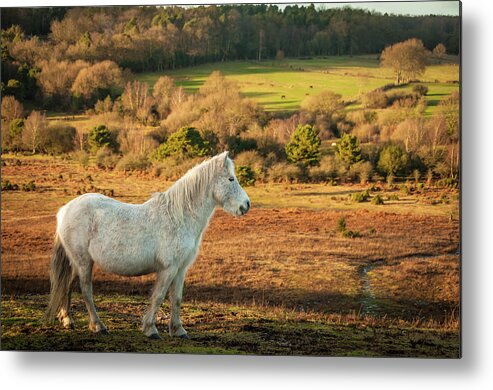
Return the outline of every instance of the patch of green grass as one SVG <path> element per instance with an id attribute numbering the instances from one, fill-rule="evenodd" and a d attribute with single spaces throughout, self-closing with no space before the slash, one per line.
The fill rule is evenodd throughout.
<path id="1" fill-rule="evenodd" d="M 405 356 L 457 358 L 459 354 L 458 332 L 404 327 L 398 328 L 390 324 L 374 327 L 367 317 L 349 317 L 344 321 L 333 322 L 328 316 L 269 307 L 247 307 L 203 302 L 184 305 L 182 320 L 189 332 L 190 340 L 171 338 L 163 331 L 161 340 L 149 340 L 139 330 L 140 316 L 145 310 L 145 298 L 138 296 L 125 297 L 119 296 L 97 296 L 96 303 L 100 310 L 100 315 L 110 330 L 110 335 L 95 335 L 88 331 L 86 314 L 80 296 L 76 295 L 74 301 L 76 330 L 67 330 L 45 325 L 40 321 L 48 298 L 45 294 L 20 297 L 2 297 L 2 350 L 84 351 L 209 354 L 311 355 L 336 356 Z M 158 318 L 158 328 L 162 329 L 166 326 Z"/>
<path id="2" fill-rule="evenodd" d="M 364 56 L 346 57 L 336 57 L 314 58 L 309 60 L 291 59 L 286 59 L 282 61 L 265 61 L 260 63 L 243 61 L 226 62 L 202 65 L 194 67 L 159 73 L 145 73 L 137 75 L 138 80 L 146 82 L 152 87 L 158 78 L 165 74 L 174 78 L 177 85 L 184 87 L 187 92 L 196 92 L 213 70 L 219 70 L 229 79 L 237 82 L 243 95 L 253 99 L 263 106 L 267 111 L 287 111 L 291 112 L 299 109 L 302 101 L 311 95 L 317 94 L 324 90 L 330 90 L 341 95 L 347 100 L 351 100 L 360 94 L 393 82 L 394 78 L 390 69 L 381 68 L 375 56 Z M 450 93 L 459 87 L 455 84 L 446 84 L 447 81 L 458 80 L 458 65 L 434 65 L 428 67 L 423 79 L 429 88 L 429 107 L 426 113 L 432 113 L 436 99 Z"/>

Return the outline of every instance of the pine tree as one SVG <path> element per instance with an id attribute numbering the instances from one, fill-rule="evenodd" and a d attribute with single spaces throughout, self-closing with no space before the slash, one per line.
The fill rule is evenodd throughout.
<path id="1" fill-rule="evenodd" d="M 285 149 L 289 162 L 296 163 L 300 162 L 311 166 L 318 165 L 320 157 L 320 150 L 319 150 L 321 142 L 319 135 L 319 131 L 316 127 L 309 125 L 301 126 L 300 124 L 296 129 L 292 135 L 289 143 L 286 145 Z"/>

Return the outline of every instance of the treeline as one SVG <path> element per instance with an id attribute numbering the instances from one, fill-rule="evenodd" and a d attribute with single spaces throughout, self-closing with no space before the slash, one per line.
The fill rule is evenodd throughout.
<path id="1" fill-rule="evenodd" d="M 441 100 L 433 117 L 425 118 L 427 87 L 415 82 L 411 92 L 392 84 L 357 97 L 363 108 L 356 111 L 347 110 L 341 95 L 328 91 L 307 97 L 299 111 L 286 118 L 278 118 L 268 114 L 253 101 L 243 98 L 237 85 L 218 72 L 213 72 L 196 94 L 188 94 L 167 76 L 159 77 L 151 93 L 146 83 L 135 81 L 126 84 L 122 95 L 113 100 L 109 94 L 105 99 L 98 100 L 90 111 L 90 131 L 47 120 L 41 112 L 33 111 L 27 116 L 21 103 L 11 96 L 5 97 L 2 102 L 3 151 L 28 151 L 32 153 L 45 152 L 54 154 L 69 153 L 82 164 L 87 164 L 92 158 L 102 169 L 137 170 L 153 170 L 155 174 L 174 181 L 202 157 L 212 155 L 222 150 L 229 150 L 235 158 L 240 180 L 245 184 L 270 181 L 279 182 L 333 182 L 358 181 L 363 183 L 384 177 L 391 183 L 396 177 L 441 178 L 446 184 L 457 185 L 459 166 L 459 94 L 455 93 Z"/>
<path id="2" fill-rule="evenodd" d="M 411 38 L 419 38 L 429 50 L 442 42 L 449 54 L 457 54 L 459 50 L 459 18 L 446 16 L 400 16 L 383 14 L 353 8 L 325 9 L 321 6 L 292 5 L 281 8 L 275 5 L 249 5 L 217 5 L 193 7 L 112 7 L 43 8 L 29 11 L 21 8 L 2 9 L 2 29 L 6 30 L 13 25 L 19 25 L 25 36 L 3 37 L 1 42 L 15 38 L 16 42 L 5 43 L 5 49 L 21 64 L 35 65 L 27 52 L 36 51 L 46 59 L 95 62 L 110 59 L 121 67 L 130 69 L 135 72 L 156 71 L 194 65 L 201 63 L 230 60 L 260 60 L 268 58 L 332 55 L 350 55 L 379 53 L 388 45 Z M 24 45 L 24 48 L 10 50 L 9 46 Z M 5 78 L 2 69 L 2 80 L 7 80 L 14 77 Z"/>

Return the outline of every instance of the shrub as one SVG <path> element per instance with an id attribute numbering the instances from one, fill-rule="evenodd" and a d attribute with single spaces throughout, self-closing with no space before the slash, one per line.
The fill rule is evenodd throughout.
<path id="1" fill-rule="evenodd" d="M 346 227 L 346 221 L 344 217 L 342 217 L 338 219 L 337 226 L 337 230 L 343 237 L 348 238 L 354 238 L 361 237 L 360 233 L 356 231 L 348 230 Z"/>
<path id="2" fill-rule="evenodd" d="M 253 150 L 257 148 L 257 143 L 255 139 L 249 138 L 243 138 L 239 136 L 227 136 L 225 139 L 225 145 L 227 149 L 234 155 L 241 153 L 241 152 Z"/>
<path id="3" fill-rule="evenodd" d="M 22 186 L 22 191 L 31 192 L 36 190 L 36 186 L 34 182 L 35 181 L 29 181 L 28 183 L 24 183 Z"/>
<path id="4" fill-rule="evenodd" d="M 98 125 L 93 128 L 89 133 L 88 140 L 92 152 L 97 152 L 100 148 L 105 148 L 109 149 L 113 151 L 117 149 L 117 144 L 115 134 L 110 131 L 105 125 Z"/>
<path id="5" fill-rule="evenodd" d="M 15 191 L 19 190 L 19 186 L 16 184 L 12 183 L 8 180 L 4 180 L 1 184 L 1 190 L 4 191 Z"/>
<path id="6" fill-rule="evenodd" d="M 203 160 L 199 158 L 183 160 L 171 157 L 168 157 L 160 162 L 154 163 L 154 174 L 157 176 L 162 177 L 166 180 L 176 180 L 183 176 L 186 172 L 198 163 Z"/>
<path id="7" fill-rule="evenodd" d="M 389 175 L 394 175 L 398 172 L 403 170 L 406 166 L 408 160 L 406 152 L 402 150 L 400 146 L 394 144 L 390 144 L 383 148 L 380 154 L 378 162 L 378 167 L 383 171 Z"/>
<path id="8" fill-rule="evenodd" d="M 268 176 L 271 181 L 279 183 L 280 182 L 296 182 L 300 180 L 302 176 L 302 172 L 299 166 L 291 164 L 283 163 L 279 163 L 272 165 L 268 172 Z"/>
<path id="9" fill-rule="evenodd" d="M 266 171 L 266 161 L 257 151 L 252 150 L 248 151 L 245 151 L 237 155 L 234 160 L 236 166 L 244 166 L 250 168 L 255 176 L 256 180 L 261 179 L 265 179 Z"/>
<path id="10" fill-rule="evenodd" d="M 87 167 L 89 163 L 89 156 L 87 152 L 82 150 L 83 151 L 78 151 L 73 153 L 72 155 L 72 159 L 75 161 L 76 161 L 84 167 Z"/>
<path id="11" fill-rule="evenodd" d="M 314 182 L 327 182 L 333 180 L 337 175 L 337 165 L 333 156 L 323 156 L 320 162 L 319 166 L 314 166 L 309 168 L 308 172 L 310 180 Z"/>
<path id="12" fill-rule="evenodd" d="M 153 160 L 162 161 L 167 157 L 175 157 L 181 159 L 206 156 L 211 154 L 212 149 L 210 143 L 205 142 L 200 133 L 194 127 L 182 127 L 176 132 L 170 135 L 167 141 L 161 144 L 156 150 L 153 155 Z"/>
<path id="13" fill-rule="evenodd" d="M 371 203 L 377 205 L 383 205 L 384 203 L 384 201 L 382 197 L 379 194 L 377 195 L 376 196 L 372 198 Z"/>
<path id="14" fill-rule="evenodd" d="M 367 93 L 363 95 L 361 101 L 364 108 L 379 109 L 388 107 L 389 101 L 387 94 L 381 89 L 377 89 Z"/>
<path id="15" fill-rule="evenodd" d="M 414 84 L 412 91 L 422 96 L 426 95 L 428 92 L 428 88 L 426 85 L 420 84 L 416 84 L 415 86 Z"/>
<path id="16" fill-rule="evenodd" d="M 346 221 L 344 217 L 342 217 L 338 219 L 337 224 L 337 231 L 342 233 L 342 232 L 346 230 Z"/>
<path id="17" fill-rule="evenodd" d="M 404 184 L 403 183 L 400 187 L 400 191 L 403 195 L 407 195 L 406 196 L 410 194 L 410 190 L 408 186 Z"/>
<path id="18" fill-rule="evenodd" d="M 368 190 L 364 190 L 364 191 L 356 193 L 353 193 L 351 196 L 352 200 L 359 203 L 367 201 L 370 197 Z"/>
<path id="19" fill-rule="evenodd" d="M 236 175 L 239 182 L 242 186 L 252 186 L 255 184 L 256 180 L 255 174 L 253 170 L 248 166 L 238 165 L 240 166 L 236 166 Z"/>
<path id="20" fill-rule="evenodd" d="M 60 124 L 55 124 L 44 129 L 42 136 L 42 141 L 40 147 L 48 153 L 57 154 L 67 153 L 73 150 L 75 143 L 76 129 L 73 127 Z"/>
<path id="21" fill-rule="evenodd" d="M 142 171 L 146 170 L 150 166 L 150 162 L 146 156 L 132 153 L 130 153 L 123 156 L 118 162 L 115 167 L 116 170 L 123 171 L 136 171 L 134 170 Z"/>
<path id="22" fill-rule="evenodd" d="M 392 201 L 397 201 L 399 200 L 399 196 L 396 194 L 392 194 L 388 196 L 387 195 L 387 200 Z"/>
<path id="23" fill-rule="evenodd" d="M 320 158 L 320 150 L 319 150 L 321 142 L 318 129 L 310 125 L 301 126 L 300 124 L 296 129 L 292 135 L 290 140 L 285 148 L 286 154 L 289 162 L 294 163 L 300 162 L 310 166 L 317 165 Z"/>
<path id="24" fill-rule="evenodd" d="M 361 184 L 366 184 L 369 180 L 370 182 L 372 174 L 373 170 L 373 167 L 370 161 L 360 161 L 352 166 L 351 169 L 352 173 L 356 174 L 359 178 Z"/>
<path id="25" fill-rule="evenodd" d="M 118 155 L 113 153 L 109 148 L 105 147 L 98 149 L 96 156 L 96 163 L 98 167 L 98 168 L 105 169 L 114 169 L 118 162 L 120 158 Z"/>

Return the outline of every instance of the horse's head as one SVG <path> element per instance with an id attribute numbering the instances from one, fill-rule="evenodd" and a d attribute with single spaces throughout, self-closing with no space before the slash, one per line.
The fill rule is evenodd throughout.
<path id="1" fill-rule="evenodd" d="M 224 152 L 218 156 L 218 157 L 221 168 L 215 178 L 213 185 L 213 196 L 217 206 L 222 207 L 227 212 L 233 215 L 237 216 L 246 214 L 250 208 L 250 199 L 239 183 L 235 174 L 234 163 L 228 156 L 228 152 Z"/>

